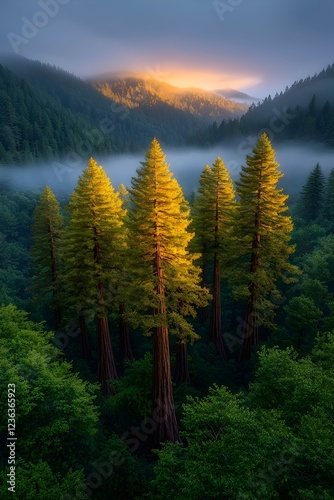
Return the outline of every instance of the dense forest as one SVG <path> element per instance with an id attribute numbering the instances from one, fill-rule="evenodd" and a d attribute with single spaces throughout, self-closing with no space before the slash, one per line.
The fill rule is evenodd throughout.
<path id="1" fill-rule="evenodd" d="M 294 205 L 280 187 L 281 173 L 270 138 L 264 133 L 259 136 L 251 154 L 247 156 L 238 180 L 234 183 L 221 157 L 202 169 L 197 194 L 188 201 L 172 173 L 159 142 L 154 138 L 130 186 L 115 189 L 103 168 L 91 157 L 69 199 L 58 199 L 48 186 L 40 193 L 0 192 L 2 218 L 0 264 L 0 379 L 2 407 L 7 407 L 7 384 L 16 384 L 16 415 L 17 456 L 15 468 L 17 498 L 49 500 L 95 498 L 142 499 L 332 499 L 334 494 L 333 414 L 334 372 L 334 168 L 326 178 L 319 163 L 313 167 Z M 7 415 L 1 411 L 1 498 L 8 498 Z"/>
<path id="2" fill-rule="evenodd" d="M 333 143 L 334 117 L 334 63 L 315 76 L 297 81 L 272 98 L 270 95 L 260 102 L 251 105 L 247 112 L 239 118 L 223 120 L 219 125 L 216 121 L 206 129 L 193 133 L 190 143 L 206 145 L 225 142 L 237 137 L 245 137 L 251 135 L 257 135 L 261 130 L 266 132 L 272 139 L 274 135 L 276 142 L 296 139 L 306 141 L 315 141 L 324 143 L 332 147 Z"/>
<path id="3" fill-rule="evenodd" d="M 248 108 L 216 94 L 195 89 L 179 89 L 157 81 L 148 75 L 144 78 L 106 78 L 84 81 L 69 73 L 53 66 L 19 57 L 2 57 L 0 61 L 0 164 L 25 164 L 43 160 L 82 159 L 91 155 L 141 151 L 153 136 L 157 136 L 162 145 L 180 146 L 184 145 L 207 146 L 215 144 L 230 144 L 231 140 L 258 136 L 260 132 L 266 132 L 275 143 L 294 139 L 322 143 L 333 147 L 334 113 L 334 65 L 329 66 L 317 75 L 296 82 L 274 97 L 269 96 Z"/>
<path id="4" fill-rule="evenodd" d="M 214 119 L 234 117 L 244 113 L 248 109 L 248 105 L 237 103 L 228 99 L 217 93 L 206 91 L 199 89 L 188 89 L 178 88 L 159 81 L 153 77 L 139 78 L 131 77 L 123 78 L 107 77 L 92 82 L 93 86 L 102 94 L 124 105 L 129 108 L 135 108 L 140 106 L 145 108 L 155 106 L 158 104 L 166 103 L 178 110 L 183 110 L 201 118 L 203 123 L 210 122 Z"/>
<path id="5" fill-rule="evenodd" d="M 48 91 L 35 87 L 0 64 L 0 124 L 0 150 L 1 164 L 31 163 L 40 160 L 50 160 L 63 157 L 68 153 L 74 152 L 83 155 L 92 148 L 96 151 L 112 151 L 114 146 L 111 136 L 102 130 L 94 130 L 93 124 L 88 117 L 63 106 L 61 102 Z"/>
<path id="6" fill-rule="evenodd" d="M 57 67 L 16 56 L 1 56 L 0 64 L 0 164 L 20 164 L 71 157 L 85 158 L 91 155 L 101 153 L 107 154 L 113 152 L 142 151 L 143 146 L 156 134 L 164 145 L 183 145 L 192 133 L 219 117 L 237 116 L 248 108 L 215 94 L 198 90 L 178 93 L 176 88 L 159 84 L 153 80 L 150 84 L 144 80 L 136 82 L 137 87 L 126 81 L 116 82 L 86 82 Z M 138 96 L 141 92 L 141 99 L 134 100 L 134 95 Z"/>

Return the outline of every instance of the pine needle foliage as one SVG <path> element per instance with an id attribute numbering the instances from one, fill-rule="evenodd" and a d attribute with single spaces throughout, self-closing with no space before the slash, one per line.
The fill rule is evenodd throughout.
<path id="1" fill-rule="evenodd" d="M 33 219 L 31 253 L 34 271 L 32 279 L 32 285 L 31 290 L 34 296 L 35 302 L 45 301 L 45 297 L 50 298 L 51 308 L 54 314 L 55 328 L 58 329 L 60 325 L 62 317 L 61 308 L 61 291 L 60 266 L 60 241 L 63 223 L 63 218 L 61 214 L 59 202 L 50 188 L 46 186 L 43 191 L 36 206 Z"/>
<path id="2" fill-rule="evenodd" d="M 238 264 L 235 269 L 235 281 L 239 283 L 235 288 L 236 295 L 245 299 L 247 304 L 243 331 L 244 339 L 240 355 L 242 359 L 249 359 L 251 347 L 258 344 L 258 327 L 260 323 L 269 328 L 273 327 L 275 303 L 279 300 L 280 296 L 277 286 L 277 280 L 282 279 L 286 284 L 294 280 L 292 276 L 298 272 L 297 268 L 289 262 L 289 257 L 294 251 L 294 246 L 289 244 L 293 227 L 292 218 L 284 213 L 288 210 L 286 203 L 288 196 L 276 185 L 283 176 L 275 157 L 275 152 L 269 139 L 265 133 L 259 138 L 253 150 L 253 154 L 246 157 L 246 166 L 242 167 L 240 178 L 236 185 L 236 190 L 239 201 L 236 211 L 235 224 L 235 229 L 237 241 L 235 252 L 238 256 Z"/>

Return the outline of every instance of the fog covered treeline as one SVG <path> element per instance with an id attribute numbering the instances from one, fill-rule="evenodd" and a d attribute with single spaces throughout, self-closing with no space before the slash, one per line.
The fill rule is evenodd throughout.
<path id="1" fill-rule="evenodd" d="M 86 82 L 56 67 L 16 56 L 6 57 L 0 55 L 0 165 L 9 164 L 25 164 L 38 160 L 59 159 L 69 153 L 76 156 L 87 156 L 100 153 L 142 151 L 144 146 L 155 134 L 163 144 L 182 145 L 191 133 L 203 125 L 203 117 L 190 110 L 193 105 L 206 114 L 201 107 L 203 103 L 199 97 L 196 102 L 188 102 L 184 99 L 182 108 L 155 95 L 147 95 L 144 90 L 140 106 L 127 106 L 117 98 L 106 97 L 93 87 L 91 82 Z M 211 122 L 210 113 L 215 107 L 214 99 L 224 101 L 213 94 L 211 103 L 208 92 L 208 115 L 205 123 Z M 231 107 L 239 107 L 234 103 L 227 101 Z M 188 98 L 195 101 L 195 96 Z"/>

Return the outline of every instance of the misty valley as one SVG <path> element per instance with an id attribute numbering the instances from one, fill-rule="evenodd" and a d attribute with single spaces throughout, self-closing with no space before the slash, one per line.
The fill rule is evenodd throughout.
<path id="1" fill-rule="evenodd" d="M 237 179 L 247 154 L 251 154 L 256 138 L 250 136 L 241 137 L 238 142 L 232 141 L 225 145 L 205 148 L 183 147 L 176 148 L 166 147 L 164 149 L 173 174 L 179 182 L 188 198 L 198 189 L 198 181 L 202 170 L 206 164 L 211 165 L 217 157 L 221 157 L 226 165 L 233 180 Z M 66 197 L 74 188 L 78 179 L 86 165 L 88 157 L 69 155 L 50 162 L 41 161 L 35 164 L 2 166 L 0 170 L 0 184 L 2 188 L 17 191 L 31 191 L 40 192 L 47 184 L 56 193 Z M 280 182 L 286 193 L 294 199 L 300 192 L 310 172 L 316 164 L 320 163 L 324 174 L 328 175 L 333 166 L 334 153 L 332 149 L 320 144 L 309 145 L 301 142 L 292 141 L 288 144 L 280 144 L 276 147 L 277 159 L 284 176 Z M 115 188 L 122 184 L 130 187 L 131 180 L 143 159 L 143 153 L 121 153 L 108 156 L 97 154 L 92 155 L 104 168 Z"/>
<path id="2" fill-rule="evenodd" d="M 334 65 L 293 85 L 276 96 L 250 103 L 247 95 L 231 90 L 212 92 L 196 89 L 179 89 L 152 78 L 103 76 L 84 81 L 58 68 L 23 58 L 3 56 L 0 66 L 0 376 L 2 406 L 8 409 L 1 413 L 0 497 L 26 500 L 93 499 L 307 499 L 334 499 L 334 141 Z"/>

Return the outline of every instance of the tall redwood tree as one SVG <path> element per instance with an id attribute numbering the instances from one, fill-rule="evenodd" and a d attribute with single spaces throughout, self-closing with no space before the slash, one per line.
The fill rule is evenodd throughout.
<path id="1" fill-rule="evenodd" d="M 231 258 L 232 223 L 235 206 L 235 197 L 233 183 L 226 167 L 221 158 L 217 158 L 212 167 L 206 166 L 202 172 L 198 194 L 195 200 L 193 211 L 194 215 L 194 221 L 196 249 L 202 253 L 202 277 L 208 276 L 209 262 L 212 267 L 211 281 L 212 285 L 212 299 L 208 340 L 215 345 L 218 353 L 225 359 L 225 353 L 222 336 L 221 312 L 221 285 L 222 277 L 226 277 L 229 267 L 228 262 Z"/>
<path id="2" fill-rule="evenodd" d="M 236 185 L 236 190 L 239 200 L 236 212 L 235 225 L 235 233 L 238 243 L 234 252 L 238 255 L 238 264 L 235 270 L 236 277 L 239 281 L 239 286 L 234 290 L 246 300 L 245 316 L 242 331 L 243 336 L 239 358 L 242 362 L 250 358 L 252 347 L 259 343 L 259 325 L 272 328 L 275 308 L 272 298 L 279 299 L 277 280 L 280 278 L 288 283 L 294 280 L 289 275 L 296 274 L 299 270 L 288 261 L 289 257 L 294 251 L 294 246 L 289 244 L 293 227 L 291 217 L 285 214 L 288 208 L 286 204 L 288 197 L 277 185 L 283 175 L 275 158 L 275 152 L 267 135 L 263 133 L 259 138 L 251 154 L 246 157 L 246 166 L 242 167 L 240 178 Z"/>
<path id="3" fill-rule="evenodd" d="M 188 244 L 192 237 L 187 229 L 190 223 L 188 206 L 178 183 L 172 176 L 158 141 L 154 139 L 151 144 L 141 168 L 137 170 L 137 176 L 132 179 L 132 187 L 130 191 L 129 224 L 129 258 L 132 264 L 132 287 L 135 292 L 136 310 L 142 312 L 137 315 L 137 321 L 146 334 L 153 333 L 153 400 L 152 417 L 155 422 L 155 431 L 152 437 L 152 446 L 156 446 L 163 441 L 179 441 L 178 427 L 175 414 L 172 388 L 169 341 L 169 333 L 174 333 L 193 340 L 196 336 L 190 324 L 185 320 L 186 316 L 196 314 L 193 306 L 207 299 L 207 292 L 199 286 L 199 269 L 193 265 L 194 257 L 187 250 Z"/>
<path id="4" fill-rule="evenodd" d="M 62 319 L 61 285 L 60 266 L 60 241 L 63 223 L 63 218 L 60 211 L 60 205 L 51 189 L 46 186 L 42 193 L 35 209 L 32 230 L 32 235 L 33 243 L 31 247 L 31 252 L 33 263 L 34 273 L 32 279 L 33 284 L 31 288 L 36 301 L 44 301 L 46 297 L 49 297 L 51 306 L 54 316 L 55 330 L 59 329 Z"/>
<path id="5" fill-rule="evenodd" d="M 115 301 L 115 292 L 121 271 L 121 257 L 124 253 L 125 239 L 123 227 L 124 212 L 119 194 L 114 190 L 104 170 L 91 158 L 79 181 L 75 190 L 71 196 L 68 207 L 69 215 L 69 220 L 64 233 L 64 249 L 63 253 L 66 264 L 66 285 L 79 314 L 95 319 L 98 350 L 98 359 L 97 378 L 102 387 L 103 393 L 108 396 L 111 392 L 107 381 L 117 378 L 108 322 L 108 314 Z"/>

